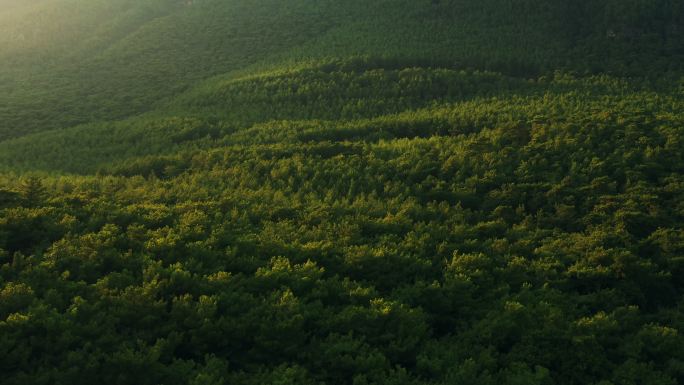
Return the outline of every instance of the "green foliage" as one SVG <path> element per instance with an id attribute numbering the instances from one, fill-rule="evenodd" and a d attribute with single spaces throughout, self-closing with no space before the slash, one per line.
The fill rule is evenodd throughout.
<path id="1" fill-rule="evenodd" d="M 352 1 L 316 0 L 260 0 L 247 3 L 237 0 L 158 0 L 141 2 L 132 0 L 68 0 L 19 2 L 6 0 L 0 8 L 0 117 L 0 140 L 32 133 L 130 117 L 165 106 L 168 101 L 204 80 L 218 75 L 232 77 L 253 73 L 254 68 L 277 69 L 300 66 L 302 61 L 324 62 L 361 56 L 399 60 L 405 69 L 407 59 L 412 65 L 491 70 L 517 76 L 534 77 L 560 69 L 594 73 L 608 72 L 620 75 L 646 76 L 681 71 L 684 54 L 684 12 L 678 0 L 634 0 L 625 5 L 623 1 L 501 0 L 472 1 L 444 0 L 432 6 L 429 0 Z"/>
<path id="2" fill-rule="evenodd" d="M 31 206 L 35 206 L 40 204 L 46 193 L 45 188 L 42 183 L 39 177 L 34 176 L 30 176 L 24 180 L 19 187 L 19 191 L 20 195 L 26 203 Z"/>
<path id="3" fill-rule="evenodd" d="M 667 0 L 596 1 L 524 0 L 249 1 L 0 0 L 0 243 L 0 370 L 3 384 L 394 384 L 398 385 L 441 384 L 684 384 L 684 128 L 682 2 Z"/>

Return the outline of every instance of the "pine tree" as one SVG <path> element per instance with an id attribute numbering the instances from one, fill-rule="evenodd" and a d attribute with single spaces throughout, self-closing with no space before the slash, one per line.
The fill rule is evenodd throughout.
<path id="1" fill-rule="evenodd" d="M 19 192 L 21 196 L 24 200 L 29 206 L 35 206 L 39 204 L 44 199 L 45 195 L 45 188 L 40 178 L 35 176 L 30 176 L 25 179 L 20 186 Z"/>

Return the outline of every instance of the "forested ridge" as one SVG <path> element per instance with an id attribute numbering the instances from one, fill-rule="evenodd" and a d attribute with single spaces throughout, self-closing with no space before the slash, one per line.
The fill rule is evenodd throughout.
<path id="1" fill-rule="evenodd" d="M 153 0 L 0 0 L 0 384 L 402 384 L 677 385 L 684 379 L 684 3 L 673 0 L 420 0 L 335 1 L 329 0 Z"/>

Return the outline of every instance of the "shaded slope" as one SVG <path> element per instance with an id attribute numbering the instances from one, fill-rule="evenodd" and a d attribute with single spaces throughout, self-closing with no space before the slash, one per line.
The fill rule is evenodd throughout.
<path id="1" fill-rule="evenodd" d="M 320 8 L 309 1 L 290 2 L 287 6 L 278 1 L 261 1 L 246 4 L 238 1 L 184 3 L 176 1 L 167 1 L 150 4 L 135 3 L 126 7 L 121 0 L 101 4 L 116 4 L 124 8 L 117 10 L 110 6 L 93 6 L 95 14 L 79 14 L 83 10 L 77 2 L 73 2 L 74 11 L 87 22 L 80 23 L 57 3 L 55 9 L 39 9 L 34 12 L 54 19 L 54 28 L 48 28 L 45 34 L 55 36 L 54 41 L 41 35 L 36 36 L 35 46 L 23 49 L 23 43 L 15 38 L 3 52 L 2 60 L 9 64 L 0 71 L 2 89 L 0 138 L 23 135 L 28 132 L 64 127 L 89 121 L 108 120 L 134 115 L 150 109 L 162 99 L 180 91 L 196 80 L 248 65 L 309 38 L 327 26 L 317 16 Z M 6 32 L 7 36 L 20 36 L 44 30 L 40 25 L 28 24 Z M 115 19 L 97 26 L 101 19 L 113 15 Z M 26 16 L 32 21 L 32 14 Z"/>
<path id="2" fill-rule="evenodd" d="M 356 0 L 345 2 L 302 0 L 287 1 L 261 0 L 251 2 L 207 0 L 189 2 L 159 0 L 154 2 L 58 0 L 6 9 L 1 15 L 0 60 L 7 64 L 0 70 L 0 139 L 37 131 L 70 126 L 81 123 L 123 118 L 165 105 L 164 99 L 177 94 L 201 80 L 234 70 L 249 71 L 250 66 L 273 68 L 298 65 L 302 61 L 367 55 L 430 66 L 492 70 L 518 76 L 535 76 L 560 69 L 646 76 L 681 69 L 684 25 L 681 3 L 672 0 L 636 1 L 625 7 L 614 1 L 551 2 L 538 0 L 481 2 L 444 0 L 435 3 L 428 1 L 385 0 L 370 3 Z"/>

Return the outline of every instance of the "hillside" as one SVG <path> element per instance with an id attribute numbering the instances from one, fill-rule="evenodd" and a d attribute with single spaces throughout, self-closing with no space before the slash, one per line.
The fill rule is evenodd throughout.
<path id="1" fill-rule="evenodd" d="M 0 0 L 0 370 L 3 384 L 394 384 L 676 385 L 684 382 L 684 24 L 684 3 L 672 0 L 420 0 L 252 0 Z"/>
<path id="2" fill-rule="evenodd" d="M 0 17 L 0 106 L 0 139 L 20 136 L 28 133 L 134 116 L 153 109 L 203 79 L 256 66 L 278 68 L 291 63 L 363 56 L 396 59 L 395 66 L 406 67 L 412 65 L 499 71 L 511 75 L 534 77 L 560 69 L 584 72 L 644 75 L 682 69 L 684 10 L 680 2 L 668 0 L 649 1 L 582 1 L 570 6 L 564 1 L 545 2 L 530 0 L 472 2 L 460 0 L 427 1 L 389 0 L 370 2 L 351 0 L 343 4 L 330 0 L 261 0 L 250 2 L 207 0 L 184 1 L 176 0 L 133 1 L 31 0 L 20 3 L 5 0 Z"/>

